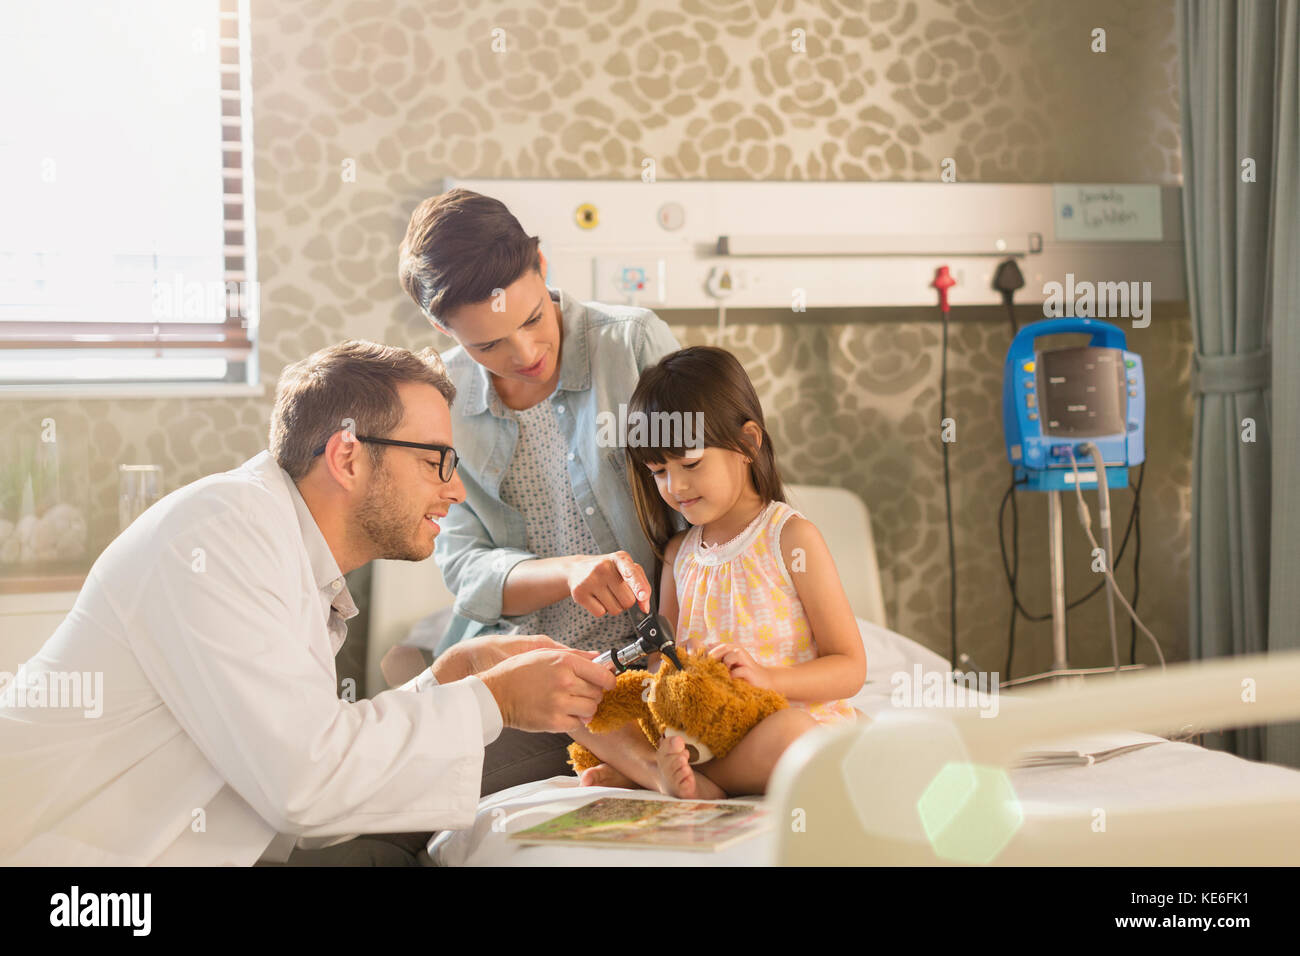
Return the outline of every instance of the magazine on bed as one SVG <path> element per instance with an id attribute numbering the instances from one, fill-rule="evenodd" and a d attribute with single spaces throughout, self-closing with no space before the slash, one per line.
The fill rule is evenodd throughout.
<path id="1" fill-rule="evenodd" d="M 763 831 L 769 822 L 766 811 L 760 805 L 698 801 L 641 799 L 629 797 L 603 797 L 537 825 L 511 834 L 509 839 L 526 844 L 562 844 L 594 846 L 641 847 L 680 850 L 717 851 Z"/>
<path id="2" fill-rule="evenodd" d="M 1168 742 L 1165 738 L 1134 732 L 1120 732 L 1109 734 L 1097 734 L 1072 738 L 1068 741 L 1059 741 L 1042 748 L 1023 752 L 1014 766 L 1018 768 L 1026 768 L 1048 766 L 1090 766 L 1127 753 Z"/>

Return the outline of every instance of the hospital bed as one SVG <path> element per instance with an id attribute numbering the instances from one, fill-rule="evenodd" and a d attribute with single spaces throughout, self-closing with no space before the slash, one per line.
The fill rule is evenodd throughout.
<path id="1" fill-rule="evenodd" d="M 904 864 L 1088 865 L 1295 864 L 1300 856 L 1300 772 L 1166 739 L 1191 726 L 1202 731 L 1300 718 L 1300 654 L 1201 662 L 1041 691 L 998 695 L 996 718 L 981 717 L 988 707 L 910 708 L 894 706 L 894 673 L 948 673 L 948 661 L 887 627 L 869 515 L 859 499 L 844 490 L 794 486 L 790 500 L 822 529 L 848 592 L 868 656 L 868 681 L 851 702 L 869 718 L 852 726 L 820 729 L 801 738 L 779 763 L 763 804 L 772 819 L 768 831 L 715 853 L 646 849 L 522 846 L 508 836 L 601 796 L 662 797 L 643 791 L 580 787 L 572 776 L 525 784 L 484 798 L 472 828 L 436 835 L 429 854 L 440 865 L 767 865 Z M 383 562 L 376 568 L 371 629 L 371 662 L 376 662 L 420 617 L 451 605 L 432 565 Z M 1068 749 L 1086 753 L 1117 747 L 1135 748 L 1091 765 L 1020 766 L 1024 751 Z"/>

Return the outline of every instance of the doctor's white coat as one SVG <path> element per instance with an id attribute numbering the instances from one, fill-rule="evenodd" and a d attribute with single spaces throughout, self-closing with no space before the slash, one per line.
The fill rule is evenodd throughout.
<path id="1" fill-rule="evenodd" d="M 333 657 L 344 639 L 341 618 L 331 622 L 330 596 L 344 596 L 346 610 L 355 613 L 336 565 L 289 476 L 264 452 L 237 469 L 192 483 L 154 505 L 101 554 L 66 620 L 0 695 L 0 863 L 34 865 L 250 865 L 262 856 L 283 859 L 297 837 L 322 837 L 303 845 L 325 845 L 352 834 L 460 828 L 471 824 L 478 801 L 484 746 L 501 732 L 500 714 L 477 677 L 439 686 L 429 678 L 353 703 L 340 699 Z M 102 675 L 102 714 L 91 716 L 86 705 L 57 707 L 13 690 L 55 685 L 72 673 Z"/>

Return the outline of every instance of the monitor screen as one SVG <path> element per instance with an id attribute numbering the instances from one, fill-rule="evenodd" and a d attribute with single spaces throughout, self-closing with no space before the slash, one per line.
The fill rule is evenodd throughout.
<path id="1" fill-rule="evenodd" d="M 1037 358 L 1039 401 L 1044 436 L 1088 438 L 1125 433 L 1127 406 L 1124 357 L 1122 350 L 1090 346 L 1041 352 Z"/>

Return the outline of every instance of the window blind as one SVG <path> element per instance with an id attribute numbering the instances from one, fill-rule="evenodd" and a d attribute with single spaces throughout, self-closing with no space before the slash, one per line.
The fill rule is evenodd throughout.
<path id="1" fill-rule="evenodd" d="M 81 3 L 21 6 L 5 27 L 0 82 L 17 94 L 15 115 L 0 122 L 5 213 L 0 216 L 0 384 L 135 381 L 247 381 L 254 352 L 258 311 L 253 220 L 247 0 L 97 0 Z"/>

